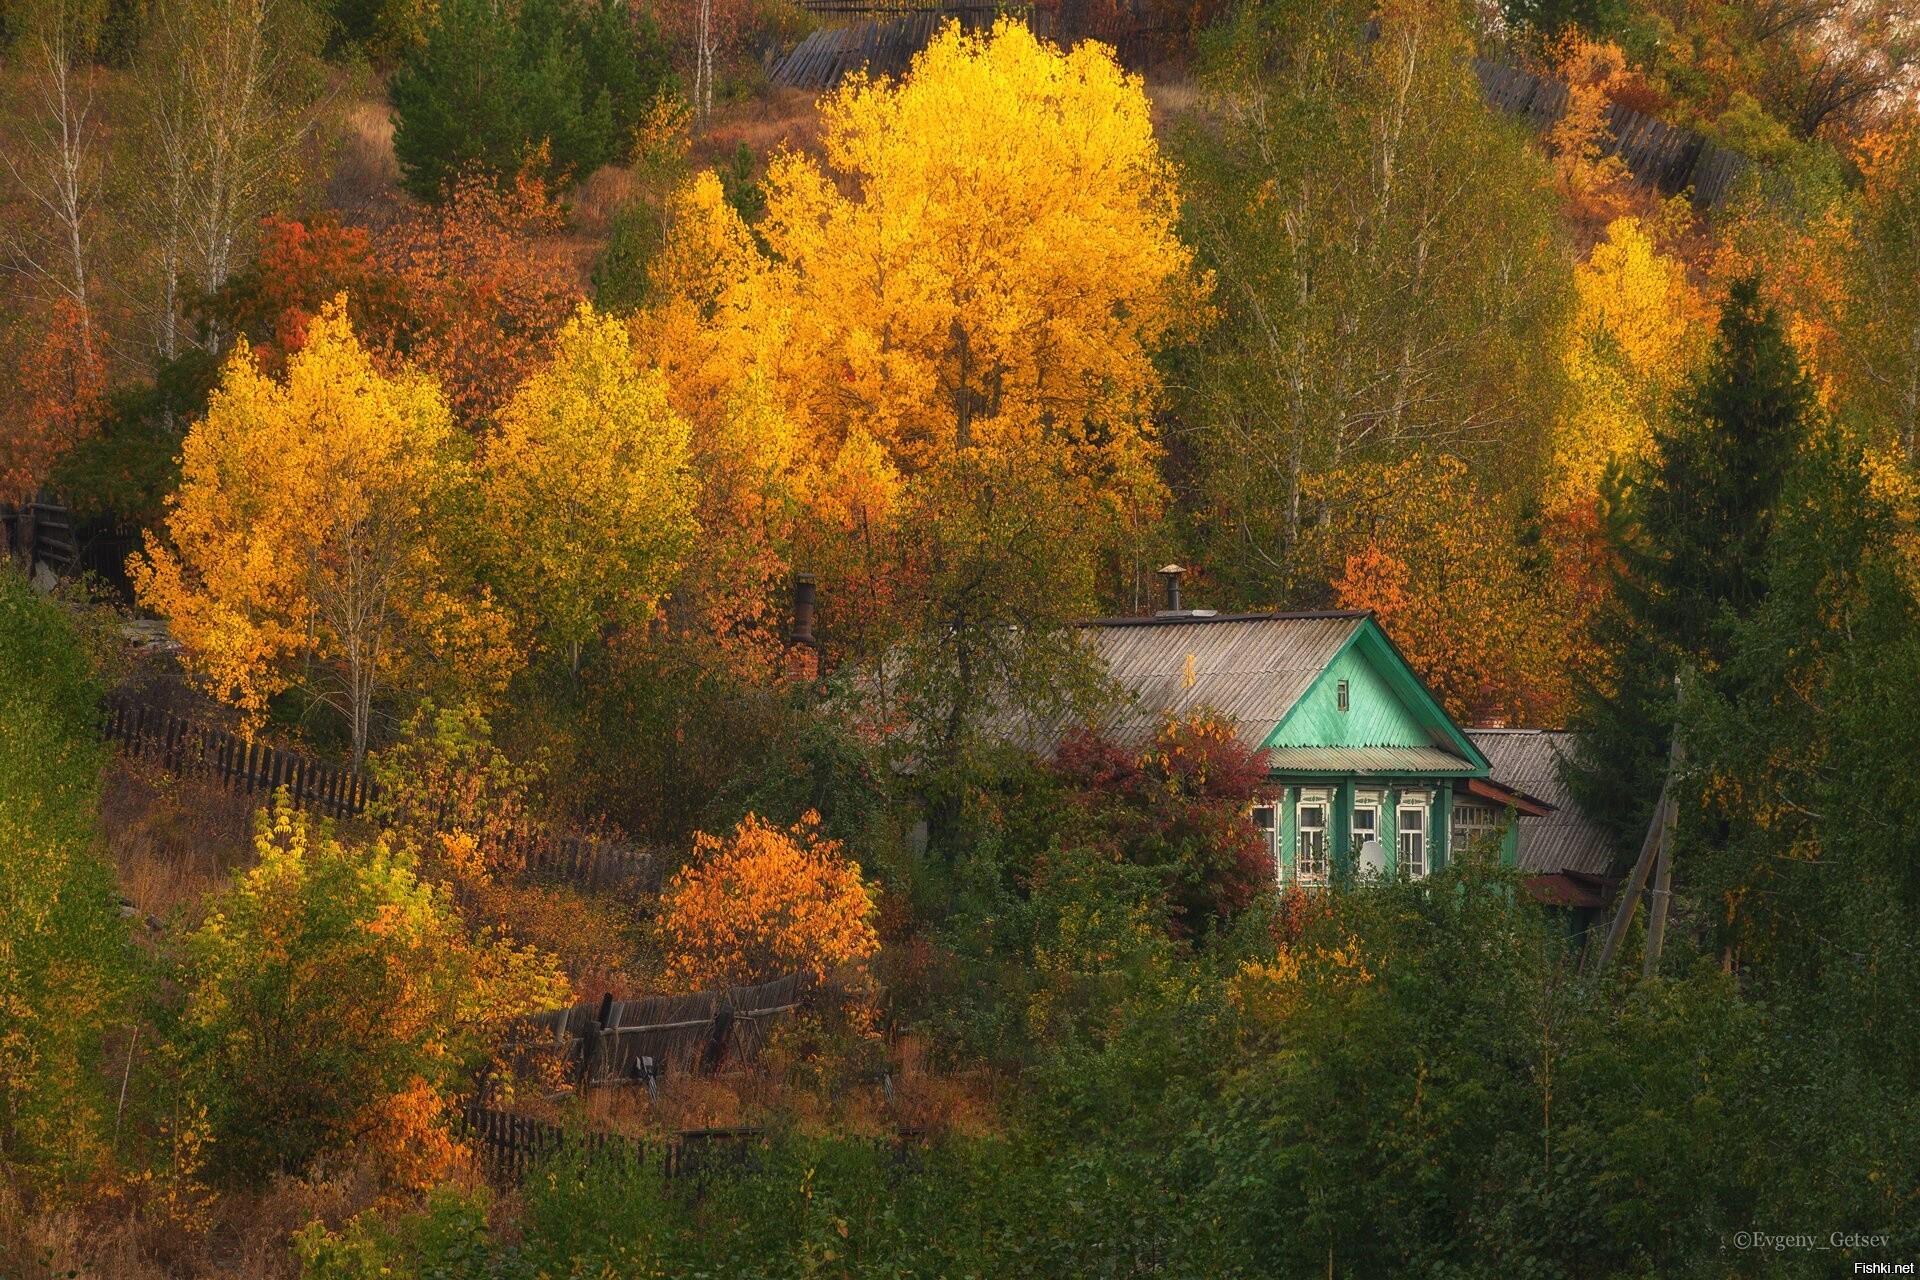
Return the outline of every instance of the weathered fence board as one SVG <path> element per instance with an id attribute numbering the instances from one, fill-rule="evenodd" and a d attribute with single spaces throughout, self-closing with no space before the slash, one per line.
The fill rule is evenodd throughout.
<path id="1" fill-rule="evenodd" d="M 1750 172 L 1765 178 L 1765 171 L 1749 157 L 1727 149 L 1692 130 L 1681 128 L 1618 103 L 1610 103 L 1604 118 L 1606 133 L 1603 154 L 1620 158 L 1636 182 L 1669 194 L 1688 194 L 1697 208 L 1711 209 L 1725 202 Z M 1472 63 L 1488 105 L 1502 112 L 1526 118 L 1535 129 L 1545 132 L 1565 114 L 1571 94 L 1568 85 L 1512 64 L 1475 58 Z"/>

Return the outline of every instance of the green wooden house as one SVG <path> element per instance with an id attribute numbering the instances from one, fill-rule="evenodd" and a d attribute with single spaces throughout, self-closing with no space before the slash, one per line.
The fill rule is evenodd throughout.
<path id="1" fill-rule="evenodd" d="M 1470 735 L 1450 718 L 1369 612 L 1321 612 L 1224 615 L 1175 607 L 1152 617 L 1102 619 L 1083 623 L 1085 636 L 1125 694 L 1125 705 L 1098 727 L 1119 742 L 1145 745 L 1166 718 L 1204 710 L 1231 723 L 1243 743 L 1269 754 L 1269 784 L 1253 815 L 1271 843 L 1279 877 L 1306 885 L 1326 884 L 1365 868 L 1416 878 L 1431 874 L 1471 840 L 1497 839 L 1506 863 L 1517 865 L 1520 823 L 1549 814 L 1553 806 L 1496 779 L 1490 761 Z M 1044 753 L 1053 734 L 1019 735 Z"/>

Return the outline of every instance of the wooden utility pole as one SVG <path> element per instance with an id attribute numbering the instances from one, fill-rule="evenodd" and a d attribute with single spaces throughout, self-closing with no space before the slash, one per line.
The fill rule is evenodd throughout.
<path id="1" fill-rule="evenodd" d="M 1669 760 L 1662 786 L 1640 853 L 1620 896 L 1596 968 L 1602 972 L 1615 957 L 1657 860 L 1658 868 L 1649 904 L 1649 930 L 1643 974 L 1652 975 L 1662 945 L 1670 890 L 1672 832 L 1676 815 L 1673 791 L 1677 770 L 1684 757 L 1680 739 L 1679 719 L 1682 708 L 1683 679 L 1675 675 L 1675 725 L 1670 742 Z"/>

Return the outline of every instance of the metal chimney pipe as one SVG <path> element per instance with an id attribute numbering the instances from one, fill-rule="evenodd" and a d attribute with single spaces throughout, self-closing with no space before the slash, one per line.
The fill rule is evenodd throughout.
<path id="1" fill-rule="evenodd" d="M 795 576 L 792 625 L 789 644 L 817 648 L 813 630 L 817 583 L 816 575 L 804 573 Z"/>
<path id="2" fill-rule="evenodd" d="M 1164 581 L 1166 590 L 1166 606 L 1163 612 L 1177 613 L 1182 611 L 1181 588 L 1181 579 L 1186 570 L 1178 564 L 1169 563 L 1157 571 Z"/>

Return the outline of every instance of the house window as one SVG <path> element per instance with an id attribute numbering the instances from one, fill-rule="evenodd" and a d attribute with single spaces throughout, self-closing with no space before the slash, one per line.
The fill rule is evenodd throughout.
<path id="1" fill-rule="evenodd" d="M 1303 794 L 1296 810 L 1295 874 L 1298 881 L 1305 884 L 1324 884 L 1327 876 L 1327 827 L 1328 805 L 1325 794 Z"/>
<path id="2" fill-rule="evenodd" d="M 1252 810 L 1252 819 L 1261 841 L 1262 847 L 1272 861 L 1277 877 L 1279 870 L 1276 841 L 1278 808 L 1272 803 L 1255 804 Z"/>
<path id="3" fill-rule="evenodd" d="M 1356 848 L 1369 840 L 1377 839 L 1379 834 L 1379 810 L 1377 801 L 1363 797 L 1356 800 L 1352 818 L 1352 833 Z"/>
<path id="4" fill-rule="evenodd" d="M 1413 879 L 1424 878 L 1428 871 L 1427 853 L 1426 808 L 1402 805 L 1397 812 L 1397 866 L 1402 873 Z"/>
<path id="5" fill-rule="evenodd" d="M 1453 808 L 1451 831 L 1453 848 L 1457 850 L 1470 848 L 1475 842 L 1483 839 L 1498 830 L 1501 824 L 1499 812 L 1489 805 L 1477 803 L 1464 803 L 1456 802 Z"/>
<path id="6" fill-rule="evenodd" d="M 1339 680 L 1336 687 L 1337 701 L 1337 707 L 1340 712 L 1345 712 L 1349 710 L 1350 703 L 1349 682 L 1345 680 Z"/>

